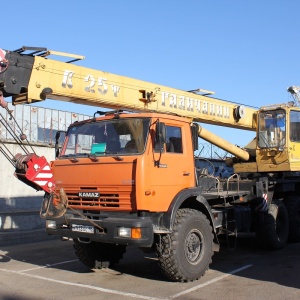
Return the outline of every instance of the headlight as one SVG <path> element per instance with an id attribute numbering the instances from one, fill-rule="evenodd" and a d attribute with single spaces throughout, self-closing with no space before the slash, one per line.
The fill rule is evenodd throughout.
<path id="1" fill-rule="evenodd" d="M 120 227 L 118 230 L 118 235 L 121 237 L 131 237 L 131 228 Z"/>

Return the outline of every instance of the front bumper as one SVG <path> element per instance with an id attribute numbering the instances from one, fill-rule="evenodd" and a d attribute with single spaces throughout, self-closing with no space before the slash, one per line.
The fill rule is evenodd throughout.
<path id="1" fill-rule="evenodd" d="M 46 232 L 51 235 L 57 235 L 62 237 L 83 239 L 88 241 L 92 241 L 106 243 L 111 243 L 123 245 L 136 245 L 140 247 L 151 247 L 154 239 L 153 224 L 151 218 L 147 217 L 128 216 L 116 217 L 109 216 L 98 220 L 93 220 L 91 221 L 104 230 L 100 230 L 90 222 L 83 218 L 78 218 L 71 214 L 67 214 L 62 218 L 54 219 L 46 218 L 46 223 L 47 225 L 49 220 L 56 222 L 56 228 L 50 228 L 46 226 Z M 133 228 L 141 228 L 141 238 L 121 237 L 118 233 L 120 227 Z M 72 230 L 72 225 L 93 226 L 94 228 L 93 233 L 80 232 Z"/>

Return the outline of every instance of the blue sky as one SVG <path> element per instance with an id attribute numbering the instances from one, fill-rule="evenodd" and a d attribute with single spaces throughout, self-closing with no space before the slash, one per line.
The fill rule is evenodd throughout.
<path id="1" fill-rule="evenodd" d="M 40 46 L 53 50 L 83 55 L 87 58 L 78 64 L 83 66 L 153 82 L 185 90 L 200 88 L 215 91 L 218 98 L 258 107 L 265 105 L 290 101 L 291 97 L 286 90 L 289 85 L 300 85 L 300 59 L 299 22 L 300 1 L 294 0 L 184 0 L 154 0 L 148 1 L 126 0 L 71 0 L 42 2 L 34 0 L 25 2 L 17 0 L 12 4 L 6 1 L 2 5 L 1 49 L 14 50 L 22 46 Z M 253 133 L 203 125 L 233 143 L 243 146 L 253 137 Z M 92 115 L 97 108 L 47 100 L 41 104 L 46 107 L 83 113 Z"/>

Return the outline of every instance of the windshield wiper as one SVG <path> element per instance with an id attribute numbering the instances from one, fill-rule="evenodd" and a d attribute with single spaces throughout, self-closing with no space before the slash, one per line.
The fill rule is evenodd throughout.
<path id="1" fill-rule="evenodd" d="M 112 157 L 118 161 L 123 161 L 124 158 L 117 155 L 118 156 L 114 156 Z"/>
<path id="2" fill-rule="evenodd" d="M 58 158 L 67 158 L 71 160 L 73 162 L 78 162 L 78 160 L 76 158 L 77 155 L 75 154 L 68 154 L 66 155 L 62 155 Z"/>
<path id="3" fill-rule="evenodd" d="M 98 157 L 94 154 L 89 154 L 87 155 L 91 160 L 97 162 L 95 161 L 99 161 Z"/>
<path id="4" fill-rule="evenodd" d="M 93 161 L 99 161 L 98 157 L 94 154 L 90 153 L 79 153 L 78 152 L 77 157 L 87 157 L 91 159 Z"/>
<path id="5" fill-rule="evenodd" d="M 89 153 L 76 153 L 78 154 L 73 154 L 61 155 L 60 158 L 68 158 L 72 161 L 74 162 L 78 162 L 78 160 L 77 158 L 83 157 L 87 157 L 91 159 L 91 160 L 95 162 L 99 161 L 99 159 L 97 155 Z M 103 154 L 108 155 L 112 155 L 113 158 L 119 161 L 122 161 L 123 159 L 120 155 L 114 155 L 118 153 L 116 151 L 115 153 L 104 151 L 106 152 L 100 153 Z"/>
<path id="6" fill-rule="evenodd" d="M 78 159 L 76 158 L 84 157 L 88 157 L 93 161 L 99 161 L 99 160 L 95 154 L 87 153 L 76 153 L 78 154 L 73 154 L 61 155 L 60 158 L 68 158 L 72 161 L 74 162 L 78 162 Z"/>

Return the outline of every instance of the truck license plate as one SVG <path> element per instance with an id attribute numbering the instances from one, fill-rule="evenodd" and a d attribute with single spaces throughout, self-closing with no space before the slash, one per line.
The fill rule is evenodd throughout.
<path id="1" fill-rule="evenodd" d="M 72 224 L 72 228 L 71 226 L 72 231 L 79 232 L 90 233 L 94 233 L 94 227 L 92 226 L 80 225 Z"/>

